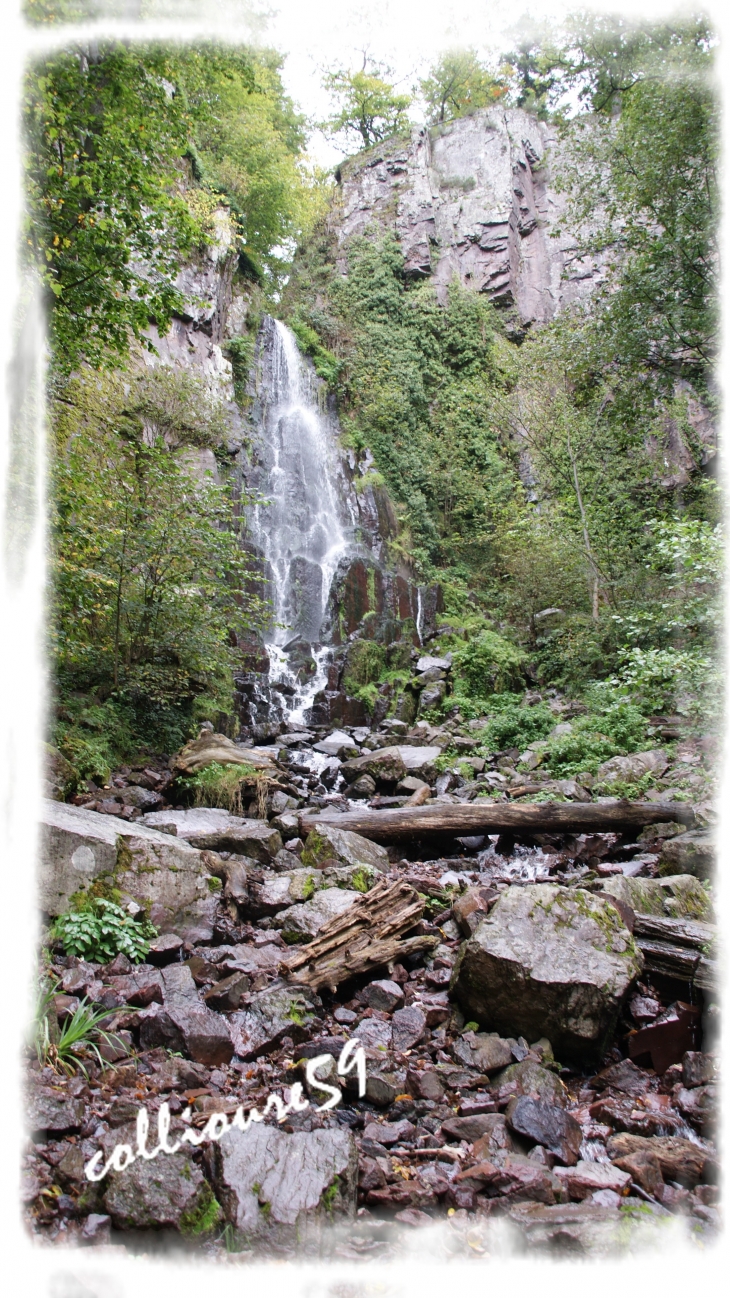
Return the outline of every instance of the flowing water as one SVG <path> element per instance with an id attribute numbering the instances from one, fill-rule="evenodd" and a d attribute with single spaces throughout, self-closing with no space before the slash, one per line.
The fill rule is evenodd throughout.
<path id="1" fill-rule="evenodd" d="M 299 352 L 294 335 L 282 322 L 266 317 L 263 328 L 263 402 L 257 440 L 258 468 L 256 485 L 264 501 L 253 506 L 248 518 L 252 539 L 266 561 L 267 593 L 274 613 L 265 636 L 271 664 L 270 680 L 288 688 L 283 707 L 288 722 L 303 722 L 316 694 L 326 686 L 328 647 L 320 642 L 333 577 L 339 562 L 349 547 L 348 527 L 344 515 L 335 429 L 320 401 L 321 386 Z M 302 677 L 302 656 L 309 658 L 309 674 Z"/>

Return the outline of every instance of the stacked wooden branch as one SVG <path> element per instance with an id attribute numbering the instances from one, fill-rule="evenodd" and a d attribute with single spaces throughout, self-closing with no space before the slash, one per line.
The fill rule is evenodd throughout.
<path id="1" fill-rule="evenodd" d="M 715 955 L 716 929 L 714 925 L 684 919 L 635 914 L 634 937 L 644 956 L 646 970 L 695 985 L 704 990 L 717 991 L 719 983 L 718 967 Z"/>
<path id="2" fill-rule="evenodd" d="M 407 939 L 403 936 L 418 923 L 423 914 L 424 902 L 413 888 L 403 881 L 391 882 L 382 879 L 369 893 L 365 894 L 345 912 L 327 923 L 314 939 L 288 960 L 285 976 L 289 982 L 307 985 L 315 991 L 326 986 L 333 992 L 339 984 L 354 976 L 377 968 L 392 967 L 394 963 L 415 952 L 434 949 L 440 940 L 438 936 L 417 935 Z"/>
<path id="3" fill-rule="evenodd" d="M 539 832 L 602 832 L 638 830 L 649 824 L 665 821 L 679 821 L 690 826 L 694 819 L 692 809 L 687 805 L 635 802 L 621 800 L 614 803 L 570 803 L 512 804 L 501 802 L 477 802 L 465 804 L 434 804 L 416 807 L 410 806 L 379 811 L 366 809 L 341 813 L 303 813 L 300 817 L 300 830 L 305 836 L 322 820 L 331 821 L 339 828 L 357 833 L 376 842 L 387 844 L 411 840 L 467 836 L 506 831 Z"/>

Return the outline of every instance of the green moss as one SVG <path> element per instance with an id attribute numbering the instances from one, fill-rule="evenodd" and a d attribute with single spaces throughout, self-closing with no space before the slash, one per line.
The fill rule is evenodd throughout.
<path id="1" fill-rule="evenodd" d="M 306 843 L 301 855 L 302 866 L 316 868 L 321 862 L 331 856 L 331 848 L 316 830 L 312 830 L 307 838 Z"/>
<path id="2" fill-rule="evenodd" d="M 221 1207 L 209 1186 L 205 1183 L 194 1207 L 182 1214 L 180 1221 L 180 1230 L 183 1235 L 189 1237 L 196 1237 L 209 1232 L 215 1227 L 222 1215 Z"/>
<path id="3" fill-rule="evenodd" d="M 331 1216 L 340 1192 L 340 1182 L 339 1178 L 336 1174 L 332 1182 L 324 1191 L 321 1197 L 321 1203 L 327 1213 Z"/>
<path id="4" fill-rule="evenodd" d="M 208 876 L 206 880 L 209 891 L 214 893 L 220 891 L 222 888 L 222 881 L 218 878 L 214 876 Z"/>
<path id="5" fill-rule="evenodd" d="M 360 866 L 353 874 L 349 882 L 349 886 L 358 892 L 365 893 L 369 890 L 373 875 L 372 869 L 365 866 Z M 347 887 L 348 883 L 344 883 L 340 886 Z"/>

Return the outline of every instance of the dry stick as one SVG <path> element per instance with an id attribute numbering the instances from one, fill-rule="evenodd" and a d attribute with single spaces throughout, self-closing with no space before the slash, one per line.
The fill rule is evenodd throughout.
<path id="1" fill-rule="evenodd" d="M 420 807 L 404 807 L 375 811 L 367 809 L 327 815 L 320 813 L 300 814 L 300 831 L 304 836 L 321 823 L 358 833 L 375 842 L 390 844 L 416 839 L 451 836 L 458 837 L 514 830 L 526 832 L 610 832 L 628 829 L 640 829 L 650 824 L 675 820 L 690 825 L 695 821 L 691 806 L 674 803 L 644 803 L 621 800 L 611 804 L 591 803 L 554 803 L 526 804 L 478 802 L 458 805 L 438 803 Z"/>

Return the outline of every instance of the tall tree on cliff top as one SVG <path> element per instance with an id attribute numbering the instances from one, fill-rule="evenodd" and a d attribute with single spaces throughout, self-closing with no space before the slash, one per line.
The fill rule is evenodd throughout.
<path id="1" fill-rule="evenodd" d="M 493 75 L 485 65 L 481 63 L 475 50 L 471 48 L 445 51 L 431 68 L 427 77 L 420 81 L 420 89 L 428 109 L 429 121 L 434 124 L 441 123 L 450 118 L 460 116 L 472 110 L 491 106 L 507 95 L 508 87 L 506 82 Z"/>
<path id="2" fill-rule="evenodd" d="M 320 123 L 320 127 L 327 137 L 347 148 L 358 147 L 367 148 L 389 136 L 409 129 L 407 110 L 412 101 L 410 95 L 396 93 L 394 85 L 386 78 L 391 74 L 388 68 L 371 60 L 365 54 L 362 69 L 353 72 L 342 68 L 331 69 L 325 74 L 323 84 L 335 101 L 336 108 L 331 117 Z"/>

